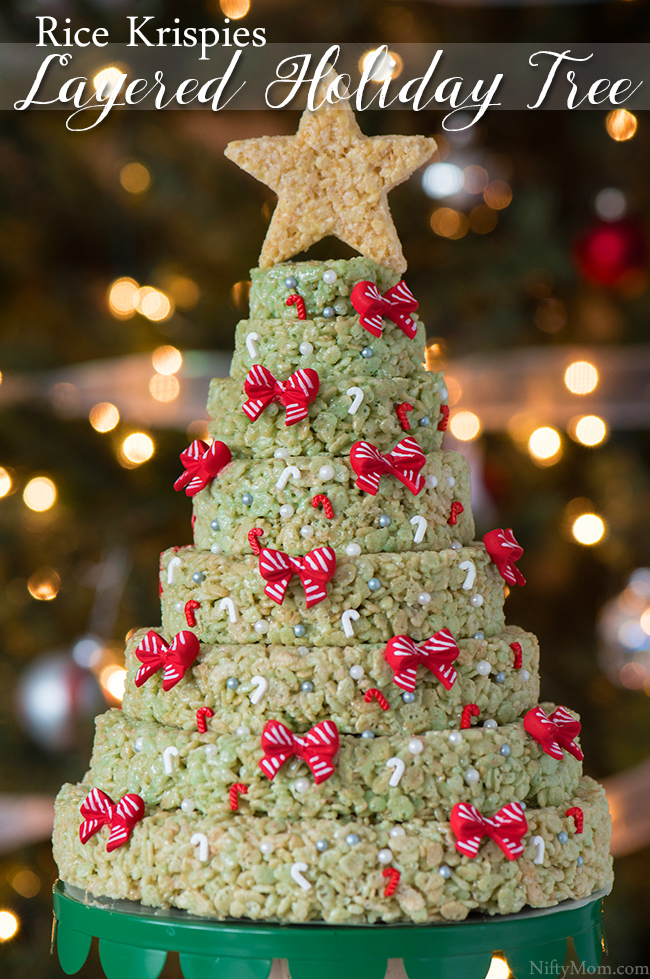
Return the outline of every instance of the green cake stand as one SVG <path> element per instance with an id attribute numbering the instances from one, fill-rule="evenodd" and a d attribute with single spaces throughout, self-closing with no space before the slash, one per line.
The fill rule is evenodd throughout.
<path id="1" fill-rule="evenodd" d="M 566 956 L 568 938 L 572 938 L 577 955 L 584 968 L 595 971 L 605 947 L 602 919 L 603 890 L 579 901 L 568 901 L 551 908 L 494 917 L 477 916 L 463 922 L 429 926 L 379 925 L 366 926 L 282 925 L 212 921 L 175 910 L 155 912 L 134 902 L 94 898 L 59 881 L 54 886 L 54 937 L 62 970 L 69 976 L 79 971 L 87 960 L 93 936 L 99 939 L 99 957 L 107 979 L 158 979 L 170 951 L 179 952 L 181 970 L 185 979 L 268 979 L 274 960 L 286 960 L 291 979 L 385 979 L 389 959 L 402 959 L 407 979 L 485 979 L 495 951 L 502 954 L 516 979 L 538 975 L 546 977 L 559 975 Z"/>

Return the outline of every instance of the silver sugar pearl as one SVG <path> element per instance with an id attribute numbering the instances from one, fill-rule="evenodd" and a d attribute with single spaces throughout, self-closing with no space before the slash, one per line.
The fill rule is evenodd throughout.
<path id="1" fill-rule="evenodd" d="M 448 880 L 451 876 L 451 870 L 449 866 L 444 864 L 439 867 L 438 872 L 441 877 Z"/>
<path id="2" fill-rule="evenodd" d="M 284 281 L 285 287 L 289 289 L 294 289 L 297 285 L 297 281 L 295 277 L 291 276 L 287 276 Z"/>
<path id="3" fill-rule="evenodd" d="M 425 415 L 420 418 L 418 424 L 423 427 L 425 427 L 430 425 L 430 419 L 429 417 Z"/>
<path id="4" fill-rule="evenodd" d="M 359 838 L 357 834 L 353 833 L 349 833 L 345 838 L 346 844 L 351 847 L 356 846 L 359 842 Z"/>
<path id="5" fill-rule="evenodd" d="M 379 579 L 375 577 L 369 579 L 367 583 L 368 587 L 371 591 L 378 591 L 381 587 L 381 583 Z"/>
<path id="6" fill-rule="evenodd" d="M 479 630 L 473 634 L 473 638 L 476 639 L 485 639 L 483 630 Z"/>
<path id="7" fill-rule="evenodd" d="M 334 305 L 334 309 L 338 315 L 345 315 L 348 311 L 348 307 L 346 302 L 341 300 L 342 301 L 337 301 Z"/>
<path id="8" fill-rule="evenodd" d="M 364 730 L 361 735 L 362 738 L 367 739 L 374 739 L 375 736 L 373 731 L 369 730 Z"/>
<path id="9" fill-rule="evenodd" d="M 293 627 L 293 631 L 295 636 L 299 638 L 303 637 L 306 633 L 306 628 L 304 624 L 300 623 Z"/>
<path id="10" fill-rule="evenodd" d="M 500 684 L 505 682 L 505 674 L 501 671 L 500 671 L 495 674 L 495 682 Z"/>
<path id="11" fill-rule="evenodd" d="M 414 703 L 415 699 L 415 693 L 406 691 L 402 695 L 402 699 L 404 703 L 409 704 Z"/>
<path id="12" fill-rule="evenodd" d="M 509 745 L 505 744 L 501 746 L 500 750 L 500 754 L 504 757 L 509 757 L 511 753 L 511 749 Z"/>
<path id="13" fill-rule="evenodd" d="M 219 531 L 220 529 L 219 520 L 215 518 L 211 521 L 210 526 L 213 531 Z"/>
<path id="14" fill-rule="evenodd" d="M 520 672 L 520 676 L 522 680 L 522 681 L 527 682 L 530 678 L 530 674 L 528 670 L 522 669 Z"/>
<path id="15" fill-rule="evenodd" d="M 373 356 L 373 351 L 371 347 L 368 346 L 363 348 L 361 352 L 361 356 L 366 359 L 367 359 Z"/>
<path id="16" fill-rule="evenodd" d="M 196 583 L 200 584 L 201 583 L 205 580 L 205 574 L 201 572 L 195 572 L 192 576 L 192 580 Z"/>
<path id="17" fill-rule="evenodd" d="M 493 719 L 486 719 L 483 724 L 483 728 L 489 730 L 496 730 L 498 727 L 497 721 Z"/>
<path id="18" fill-rule="evenodd" d="M 336 312 L 333 306 L 327 306 L 323 308 L 322 314 L 324 318 L 332 318 L 336 316 Z"/>
<path id="19" fill-rule="evenodd" d="M 314 688 L 313 684 L 309 681 L 304 681 L 301 685 L 301 691 L 307 693 L 313 692 Z"/>
<path id="20" fill-rule="evenodd" d="M 226 684 L 227 688 L 231 690 L 236 690 L 239 685 L 239 681 L 236 677 L 231 677 L 227 679 Z"/>
<path id="21" fill-rule="evenodd" d="M 316 845 L 316 849 L 320 852 L 325 852 L 329 848 L 329 844 L 327 840 L 322 839 L 317 841 L 315 845 Z"/>
<path id="22" fill-rule="evenodd" d="M 379 526 L 383 528 L 391 526 L 391 517 L 385 514 L 379 515 L 378 522 Z"/>
<path id="23" fill-rule="evenodd" d="M 584 862 L 584 860 L 582 856 L 578 856 L 577 860 L 576 862 L 578 867 L 582 866 Z"/>
<path id="24" fill-rule="evenodd" d="M 245 506 L 251 506 L 253 501 L 253 496 L 249 493 L 243 493 L 242 496 L 242 504 Z"/>
<path id="25" fill-rule="evenodd" d="M 565 831 L 561 831 L 557 836 L 558 841 L 562 844 L 566 844 L 568 841 L 568 835 Z"/>

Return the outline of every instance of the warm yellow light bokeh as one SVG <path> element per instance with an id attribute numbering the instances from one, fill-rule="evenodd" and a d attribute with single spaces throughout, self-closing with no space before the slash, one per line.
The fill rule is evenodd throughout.
<path id="1" fill-rule="evenodd" d="M 180 384 L 176 376 L 157 373 L 152 376 L 149 385 L 149 389 L 150 393 L 154 399 L 162 403 L 167 403 L 176 399 L 180 392 Z"/>
<path id="2" fill-rule="evenodd" d="M 182 365 L 183 359 L 181 353 L 174 347 L 170 345 L 165 345 L 157 348 L 152 355 L 152 363 L 154 368 L 159 374 L 168 375 L 174 374 L 179 370 Z"/>
<path id="3" fill-rule="evenodd" d="M 61 586 L 61 579 L 58 573 L 53 569 L 49 567 L 42 567 L 32 574 L 29 579 L 27 585 L 28 590 L 32 597 L 41 601 L 50 601 L 56 598 Z"/>
<path id="4" fill-rule="evenodd" d="M 533 431 L 528 440 L 528 447 L 529 451 L 533 457 L 539 460 L 549 460 L 556 456 L 561 450 L 561 441 L 559 433 L 551 427 L 544 426 L 538 428 Z"/>
<path id="5" fill-rule="evenodd" d="M 41 890 L 41 881 L 37 874 L 28 869 L 20 869 L 14 875 L 11 881 L 12 888 L 22 896 L 26 898 L 32 898 Z"/>
<path id="6" fill-rule="evenodd" d="M 32 510 L 36 512 L 43 512 L 51 508 L 55 503 L 57 496 L 57 492 L 55 484 L 47 477 L 35 477 L 28 482 L 23 493 L 23 499 L 26 505 Z"/>
<path id="7" fill-rule="evenodd" d="M 137 311 L 150 320 L 156 322 L 161 322 L 169 319 L 174 310 L 170 299 L 161 291 L 149 286 L 144 286 L 139 291 L 137 306 Z"/>
<path id="8" fill-rule="evenodd" d="M 605 532 L 605 524 L 601 517 L 593 513 L 586 513 L 578 517 L 574 522 L 572 526 L 572 534 L 577 542 L 586 546 L 597 544 L 603 537 Z"/>
<path id="9" fill-rule="evenodd" d="M 6 941 L 12 938 L 18 930 L 19 924 L 17 917 L 12 913 L 3 909 L 0 913 L 0 941 Z"/>
<path id="10" fill-rule="evenodd" d="M 5 468 L 0 467 L 0 498 L 5 497 L 10 491 L 12 487 L 12 481 L 10 475 Z"/>
<path id="11" fill-rule="evenodd" d="M 127 672 L 124 668 L 114 664 L 109 664 L 101 671 L 99 679 L 102 687 L 113 699 L 121 703 L 124 696 L 125 683 Z"/>
<path id="12" fill-rule="evenodd" d="M 430 223 L 432 229 L 437 235 L 455 240 L 461 238 L 467 233 L 469 226 L 469 221 L 464 213 L 448 207 L 442 207 L 437 209 L 431 214 Z"/>
<path id="13" fill-rule="evenodd" d="M 220 7 L 225 17 L 235 20 L 243 18 L 250 11 L 250 0 L 220 0 Z"/>
<path id="14" fill-rule="evenodd" d="M 473 208 L 470 212 L 468 217 L 470 230 L 478 234 L 486 234 L 492 231 L 496 227 L 498 218 L 496 211 L 484 204 L 480 204 Z"/>
<path id="15" fill-rule="evenodd" d="M 460 411 L 452 415 L 449 426 L 451 432 L 456 439 L 463 441 L 470 441 L 474 439 L 479 435 L 481 428 L 480 420 L 477 415 L 470 411 Z"/>
<path id="16" fill-rule="evenodd" d="M 120 417 L 117 407 L 111 403 L 107 402 L 102 402 L 94 405 L 89 414 L 90 425 L 97 431 L 101 433 L 105 433 L 114 429 L 118 424 Z"/>
<path id="17" fill-rule="evenodd" d="M 573 394 L 582 395 L 590 393 L 596 388 L 599 380 L 598 372 L 595 366 L 589 362 L 585 361 L 576 361 L 566 369 L 564 377 L 564 382 L 566 386 Z"/>
<path id="18" fill-rule="evenodd" d="M 607 427 L 604 421 L 599 416 L 593 415 L 587 415 L 578 419 L 575 425 L 575 436 L 578 441 L 587 446 L 594 446 L 600 444 L 605 438 L 607 434 Z"/>
<path id="19" fill-rule="evenodd" d="M 483 193 L 484 200 L 487 205 L 494 210 L 500 210 L 505 208 L 512 202 L 512 189 L 505 181 L 497 180 L 488 184 Z"/>
<path id="20" fill-rule="evenodd" d="M 177 307 L 183 310 L 189 310 L 195 307 L 199 300 L 200 296 L 200 289 L 196 282 L 188 277 L 179 275 L 174 275 L 166 281 L 165 286 L 167 292 Z"/>
<path id="21" fill-rule="evenodd" d="M 150 437 L 144 433 L 137 432 L 131 434 L 125 438 L 122 444 L 122 453 L 127 461 L 135 465 L 139 465 L 147 461 L 153 456 L 155 449 L 154 443 Z"/>
<path id="22" fill-rule="evenodd" d="M 616 141 L 626 141 L 633 137 L 637 129 L 637 120 L 635 116 L 625 109 L 617 109 L 612 111 L 607 115 L 605 123 L 607 132 L 610 137 Z"/>
<path id="23" fill-rule="evenodd" d="M 374 67 L 369 76 L 370 80 L 378 83 L 382 83 L 388 79 L 398 77 L 402 70 L 403 66 L 403 60 L 397 53 L 390 51 L 384 52 L 382 57 L 379 49 L 374 49 L 367 52 L 362 57 L 359 62 L 359 68 L 362 73 L 374 63 Z"/>
<path id="24" fill-rule="evenodd" d="M 94 76 L 93 83 L 96 91 L 99 96 L 103 98 L 109 98 L 115 87 L 119 86 L 124 74 L 117 66 L 108 66 L 100 71 Z"/>
<path id="25" fill-rule="evenodd" d="M 117 318 L 122 319 L 126 319 L 131 317 L 135 314 L 139 298 L 139 285 L 134 279 L 127 277 L 123 277 L 114 281 L 110 287 L 108 293 L 108 303 L 111 313 Z"/>
<path id="26" fill-rule="evenodd" d="M 151 182 L 151 178 L 150 173 L 146 166 L 136 161 L 132 161 L 127 163 L 121 168 L 119 176 L 120 183 L 127 192 L 133 194 L 140 194 L 149 189 Z"/>

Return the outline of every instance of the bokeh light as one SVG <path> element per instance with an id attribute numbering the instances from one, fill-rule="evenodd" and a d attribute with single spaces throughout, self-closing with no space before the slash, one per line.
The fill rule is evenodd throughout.
<path id="1" fill-rule="evenodd" d="M 12 487 L 12 480 L 8 471 L 4 468 L 0 466 L 0 498 L 5 497 L 10 491 Z"/>
<path id="2" fill-rule="evenodd" d="M 598 193 L 595 199 L 594 206 L 596 212 L 601 219 L 608 221 L 618 220 L 624 216 L 627 208 L 627 204 L 625 196 L 621 190 L 609 187 L 611 188 L 605 188 Z"/>
<path id="3" fill-rule="evenodd" d="M 586 361 L 576 361 L 566 369 L 564 377 L 564 382 L 566 386 L 573 394 L 582 395 L 590 393 L 596 388 L 599 378 L 598 371 L 594 365 Z"/>
<path id="4" fill-rule="evenodd" d="M 538 460 L 545 461 L 553 459 L 560 453 L 561 447 L 561 439 L 559 433 L 553 428 L 548 426 L 544 426 L 535 429 L 530 436 L 528 440 L 528 448 L 531 455 Z"/>
<path id="5" fill-rule="evenodd" d="M 32 597 L 41 601 L 50 601 L 56 598 L 61 586 L 61 579 L 58 573 L 53 569 L 49 567 L 41 567 L 30 576 L 27 585 L 28 590 Z"/>
<path id="6" fill-rule="evenodd" d="M 14 890 L 22 896 L 26 898 L 32 898 L 41 890 L 41 881 L 37 874 L 28 869 L 24 868 L 17 871 L 11 879 L 11 884 Z"/>
<path id="7" fill-rule="evenodd" d="M 547 297 L 541 299 L 535 310 L 534 317 L 535 325 L 544 332 L 549 334 L 553 334 L 557 333 L 565 327 L 567 323 L 567 311 L 564 303 L 560 300 L 553 297 Z"/>
<path id="8" fill-rule="evenodd" d="M 468 217 L 470 230 L 479 234 L 486 234 L 492 231 L 496 227 L 498 219 L 497 213 L 490 207 L 485 204 L 474 206 L 470 212 Z"/>
<path id="9" fill-rule="evenodd" d="M 633 137 L 637 129 L 637 120 L 635 116 L 625 109 L 617 109 L 608 113 L 605 122 L 607 132 L 610 137 L 616 141 L 626 141 Z"/>
<path id="10" fill-rule="evenodd" d="M 248 309 L 249 297 L 251 285 L 251 280 L 243 280 L 234 284 L 231 289 L 230 294 L 231 302 L 235 310 L 239 312 L 244 312 Z"/>
<path id="11" fill-rule="evenodd" d="M 481 429 L 481 425 L 479 417 L 471 411 L 459 411 L 454 414 L 451 419 L 449 424 L 450 430 L 454 437 L 461 441 L 470 441 L 476 438 L 479 434 Z"/>
<path id="12" fill-rule="evenodd" d="M 362 73 L 374 64 L 368 77 L 371 81 L 382 83 L 388 79 L 398 77 L 402 70 L 403 66 L 402 58 L 396 53 L 391 51 L 385 51 L 381 53 L 381 49 L 375 49 L 367 52 L 363 55 L 359 62 L 359 68 Z"/>
<path id="13" fill-rule="evenodd" d="M 99 677 L 100 684 L 105 692 L 116 701 L 121 703 L 124 697 L 125 683 L 127 673 L 126 669 L 115 664 L 110 664 L 103 668 Z"/>
<path id="14" fill-rule="evenodd" d="M 101 433 L 105 433 L 114 429 L 117 425 L 120 419 L 120 415 L 116 406 L 109 402 L 102 402 L 93 406 L 89 414 L 90 425 L 97 431 Z"/>
<path id="15" fill-rule="evenodd" d="M 165 375 L 171 375 L 176 373 L 182 365 L 183 359 L 179 350 L 172 346 L 168 345 L 164 345 L 157 348 L 152 355 L 152 364 L 157 373 Z"/>
<path id="16" fill-rule="evenodd" d="M 172 302 L 167 295 L 163 292 L 150 286 L 144 286 L 139 291 L 137 305 L 137 311 L 150 320 L 156 322 L 161 322 L 170 318 L 174 310 Z"/>
<path id="17" fill-rule="evenodd" d="M 152 376 L 149 385 L 149 389 L 150 393 L 154 399 L 162 403 L 167 403 L 176 399 L 180 392 L 180 384 L 176 376 L 157 373 Z"/>
<path id="18" fill-rule="evenodd" d="M 23 499 L 28 508 L 36 512 L 44 512 L 51 508 L 55 503 L 57 496 L 57 490 L 55 485 L 52 480 L 47 477 L 35 477 L 28 482 L 23 492 Z"/>
<path id="19" fill-rule="evenodd" d="M 235 20 L 243 18 L 250 11 L 250 0 L 220 0 L 220 7 L 225 17 Z"/>
<path id="20" fill-rule="evenodd" d="M 186 276 L 178 275 L 173 275 L 166 280 L 165 286 L 168 294 L 179 309 L 184 310 L 190 310 L 194 308 L 198 302 L 200 297 L 200 291 L 199 287 L 195 281 Z"/>
<path id="21" fill-rule="evenodd" d="M 93 83 L 96 91 L 99 96 L 104 99 L 109 98 L 115 89 L 119 87 L 123 79 L 124 73 L 118 66 L 108 66 L 100 71 L 94 76 Z"/>
<path id="22" fill-rule="evenodd" d="M 460 167 L 446 162 L 435 162 L 426 168 L 422 176 L 422 186 L 425 193 L 431 198 L 439 199 L 454 195 L 463 189 L 464 175 Z"/>
<path id="23" fill-rule="evenodd" d="M 6 941 L 12 938 L 18 930 L 19 926 L 18 918 L 12 913 L 5 910 L 0 910 L 0 941 Z"/>
<path id="24" fill-rule="evenodd" d="M 124 439 L 121 449 L 124 459 L 129 463 L 136 465 L 140 465 L 148 460 L 153 456 L 155 449 L 152 439 L 145 433 L 137 432 L 131 434 Z"/>
<path id="25" fill-rule="evenodd" d="M 431 227 L 434 232 L 440 236 L 452 239 L 457 239 L 462 237 L 466 234 L 469 227 L 469 222 L 465 214 L 452 208 L 444 207 L 436 209 L 432 214 L 430 221 Z"/>
<path id="26" fill-rule="evenodd" d="M 151 180 L 150 173 L 146 166 L 136 161 L 132 161 L 127 163 L 121 168 L 119 176 L 120 184 L 128 193 L 135 194 L 141 194 L 150 188 Z"/>
<path id="27" fill-rule="evenodd" d="M 574 522 L 572 526 L 572 532 L 573 536 L 577 542 L 586 546 L 590 546 L 599 542 L 603 537 L 605 533 L 605 524 L 601 517 L 593 513 L 585 513 L 578 517 Z"/>
<path id="28" fill-rule="evenodd" d="M 577 419 L 574 426 L 575 438 L 581 443 L 586 446 L 595 446 L 601 443 L 605 438 L 607 434 L 607 426 L 603 419 L 595 415 L 587 415 Z"/>
<path id="29" fill-rule="evenodd" d="M 121 277 L 113 282 L 108 291 L 108 303 L 110 311 L 116 318 L 123 319 L 131 318 L 135 313 L 137 308 L 139 297 L 139 287 L 137 282 L 133 279 L 129 277 Z"/>
<path id="30" fill-rule="evenodd" d="M 512 202 L 512 190 L 509 184 L 504 181 L 497 180 L 491 182 L 485 189 L 483 193 L 485 203 L 495 210 L 500 210 L 505 208 Z"/>

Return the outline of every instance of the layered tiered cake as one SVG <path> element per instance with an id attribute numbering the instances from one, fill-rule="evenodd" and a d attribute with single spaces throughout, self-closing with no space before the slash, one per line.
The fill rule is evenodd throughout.
<path id="1" fill-rule="evenodd" d="M 194 502 L 194 544 L 163 552 L 160 567 L 162 627 L 133 633 L 125 649 L 128 672 L 123 706 L 99 716 L 91 766 L 81 785 L 65 785 L 57 799 L 54 848 L 62 879 L 95 895 L 129 899 L 212 917 L 343 924 L 464 919 L 470 911 L 506 913 L 582 897 L 610 884 L 609 815 L 604 791 L 582 772 L 578 716 L 564 707 L 539 703 L 538 646 L 534 636 L 504 622 L 504 588 L 523 584 L 520 547 L 510 529 L 496 529 L 476 543 L 466 461 L 441 447 L 449 412 L 443 376 L 424 367 L 425 339 L 384 194 L 430 157 L 434 142 L 420 137 L 363 138 L 345 103 L 305 113 L 297 136 L 232 143 L 228 155 L 276 189 L 280 199 L 250 291 L 250 319 L 239 323 L 230 378 L 212 381 L 208 405 L 213 443 L 194 442 L 182 456 L 183 472 L 177 484 Z M 285 260 L 325 234 L 336 234 L 363 253 L 349 260 L 291 262 Z"/>

